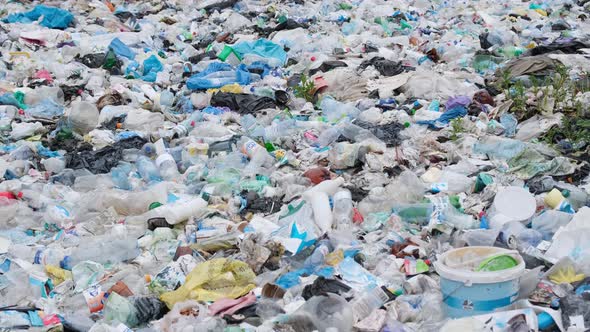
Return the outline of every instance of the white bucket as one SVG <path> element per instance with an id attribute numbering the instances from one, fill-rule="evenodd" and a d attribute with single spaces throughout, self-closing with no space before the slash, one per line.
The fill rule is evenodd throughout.
<path id="1" fill-rule="evenodd" d="M 440 284 L 443 297 L 444 309 L 447 316 L 453 318 L 484 314 L 510 305 L 515 302 L 519 295 L 520 284 L 519 280 L 525 270 L 525 264 L 522 258 L 517 252 L 497 247 L 465 247 L 452 250 L 440 255 L 434 266 L 440 277 Z M 517 260 L 518 265 L 512 268 L 493 272 L 476 272 L 460 265 L 470 265 L 475 266 L 486 258 L 500 254 L 509 254 Z"/>

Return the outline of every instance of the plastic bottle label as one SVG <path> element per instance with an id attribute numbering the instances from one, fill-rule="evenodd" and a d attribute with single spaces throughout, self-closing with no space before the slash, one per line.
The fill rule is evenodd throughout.
<path id="1" fill-rule="evenodd" d="M 100 285 L 94 285 L 83 291 L 83 295 L 85 299 L 89 309 L 91 313 L 97 312 L 103 309 L 104 305 L 104 297 L 105 293 L 102 290 Z"/>
<path id="2" fill-rule="evenodd" d="M 354 318 L 356 322 L 370 315 L 372 311 L 380 307 L 381 305 L 389 300 L 389 296 L 380 287 L 376 287 L 371 290 L 371 294 L 368 296 L 364 296 L 354 303 L 353 308 Z M 371 297 L 376 297 L 380 304 L 373 303 Z M 374 306 L 378 305 L 378 307 Z"/>
<path id="3" fill-rule="evenodd" d="M 556 209 L 562 212 L 568 213 L 571 214 L 575 214 L 575 212 L 573 208 L 570 203 L 566 200 L 565 199 L 560 202 Z"/>
<path id="4" fill-rule="evenodd" d="M 433 193 L 437 193 L 441 192 L 448 191 L 448 184 L 446 183 L 435 183 L 431 185 L 431 190 Z"/>
<path id="5" fill-rule="evenodd" d="M 261 147 L 256 142 L 252 140 L 249 140 L 243 145 L 242 152 L 245 154 L 249 157 L 251 158 L 254 154 L 256 150 L 257 149 Z"/>
<path id="6" fill-rule="evenodd" d="M 404 269 L 407 276 L 409 276 L 424 273 L 429 271 L 429 267 L 427 263 L 423 260 L 419 259 L 420 260 L 412 260 L 406 259 L 404 262 Z"/>
<path id="7" fill-rule="evenodd" d="M 35 254 L 33 262 L 35 264 L 41 264 L 41 258 L 43 251 L 44 250 L 38 250 Z"/>

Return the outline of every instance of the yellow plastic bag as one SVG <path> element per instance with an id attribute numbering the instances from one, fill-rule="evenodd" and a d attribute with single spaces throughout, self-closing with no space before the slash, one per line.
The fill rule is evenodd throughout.
<path id="1" fill-rule="evenodd" d="M 343 259 L 344 261 L 344 253 L 342 249 L 339 249 L 335 251 L 326 255 L 325 263 L 328 265 L 333 266 L 337 266 Z"/>
<path id="2" fill-rule="evenodd" d="M 222 298 L 237 298 L 247 293 L 255 287 L 254 280 L 256 276 L 252 270 L 246 263 L 236 260 L 231 260 L 224 258 L 219 258 L 204 262 L 196 266 L 188 275 L 184 284 L 176 290 L 162 294 L 160 298 L 169 308 L 173 307 L 175 303 L 190 299 L 200 301 L 215 301 Z"/>
<path id="3" fill-rule="evenodd" d="M 54 284 L 54 285 L 58 285 L 62 283 L 64 281 L 68 279 L 73 279 L 73 277 L 72 272 L 52 265 L 46 265 L 45 268 L 46 272 L 52 280 Z"/>
<path id="4" fill-rule="evenodd" d="M 208 89 L 207 92 L 208 93 L 212 94 L 216 92 L 236 93 L 242 93 L 243 91 L 242 86 L 236 83 L 232 83 L 234 84 L 229 84 L 217 89 Z"/>
<path id="5" fill-rule="evenodd" d="M 558 284 L 567 283 L 572 283 L 580 281 L 585 278 L 585 274 L 577 274 L 573 266 L 568 266 L 568 267 L 558 270 L 548 277 L 553 282 Z"/>

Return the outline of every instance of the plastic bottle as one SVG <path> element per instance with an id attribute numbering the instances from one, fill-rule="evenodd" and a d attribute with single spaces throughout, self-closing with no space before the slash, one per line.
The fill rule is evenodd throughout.
<path id="1" fill-rule="evenodd" d="M 336 193 L 333 198 L 334 202 L 333 215 L 334 221 L 333 228 L 340 230 L 350 229 L 352 225 L 352 220 L 354 211 L 353 210 L 352 196 L 349 190 L 341 190 Z"/>
<path id="2" fill-rule="evenodd" d="M 41 164 L 43 164 L 46 170 L 47 171 L 51 173 L 55 174 L 59 173 L 65 169 L 65 162 L 62 158 L 52 157 L 54 158 L 43 159 L 41 160 Z"/>
<path id="3" fill-rule="evenodd" d="M 114 264 L 130 260 L 138 256 L 140 252 L 137 244 L 137 240 L 133 238 L 115 239 L 105 236 L 100 236 L 81 243 L 79 247 L 75 248 L 70 256 L 65 256 L 61 265 L 66 269 L 70 269 L 81 262 L 90 261 L 102 264 Z"/>
<path id="4" fill-rule="evenodd" d="M 154 144 L 149 142 L 147 143 L 146 143 L 142 146 L 141 150 L 144 154 L 145 155 L 153 159 L 156 155 L 156 148 Z"/>
<path id="5" fill-rule="evenodd" d="M 156 164 L 159 170 L 161 176 L 164 180 L 169 181 L 177 179 L 180 175 L 177 165 L 173 157 L 169 153 L 165 153 L 161 155 L 156 159 Z"/>
<path id="6" fill-rule="evenodd" d="M 389 300 L 389 295 L 380 287 L 376 287 L 371 290 L 367 292 L 357 299 L 352 302 L 353 312 L 355 322 L 367 317 L 375 310 L 379 308 Z"/>
<path id="7" fill-rule="evenodd" d="M 437 182 L 432 185 L 431 190 L 434 192 L 444 192 L 453 193 L 470 192 L 474 181 L 468 177 L 462 174 L 457 173 L 448 171 L 443 171 L 437 181 Z"/>
<path id="8" fill-rule="evenodd" d="M 165 218 L 168 223 L 172 225 L 180 223 L 187 220 L 192 216 L 198 215 L 207 207 L 208 203 L 200 197 L 198 197 L 190 200 L 177 202 L 160 206 L 150 211 L 143 216 L 148 219 L 153 218 Z"/>
<path id="9" fill-rule="evenodd" d="M 514 222 L 509 222 L 503 225 L 500 236 L 501 240 L 506 244 L 508 248 L 513 249 L 517 249 L 523 251 L 530 247 L 535 247 L 543 240 L 543 235 L 538 231 L 534 229 L 526 228 L 522 223 L 513 221 Z"/>
<path id="10" fill-rule="evenodd" d="M 140 156 L 137 158 L 136 165 L 137 169 L 141 177 L 147 182 L 157 181 L 161 181 L 162 179 L 160 175 L 159 171 L 157 167 L 152 160 L 145 156 Z"/>
<path id="11" fill-rule="evenodd" d="M 304 268 L 314 270 L 320 266 L 324 265 L 325 258 L 330 252 L 329 241 L 323 240 L 318 244 L 313 252 L 304 262 Z"/>
<path id="12" fill-rule="evenodd" d="M 265 141 L 274 141 L 281 137 L 289 136 L 293 128 L 295 128 L 296 120 L 292 119 L 288 120 L 275 122 L 270 126 L 266 127 L 264 131 L 264 137 Z"/>
<path id="13" fill-rule="evenodd" d="M 250 163 L 246 167 L 243 172 L 247 175 L 255 175 L 259 171 L 262 166 L 266 165 L 270 165 L 273 163 L 273 159 L 268 153 L 265 148 L 260 145 L 251 139 L 247 137 L 243 137 L 238 143 L 241 151 L 250 158 Z"/>
<path id="14" fill-rule="evenodd" d="M 320 229 L 324 233 L 328 231 L 332 228 L 333 220 L 333 216 L 332 212 L 330 208 L 329 196 L 324 192 L 318 191 L 310 194 L 310 192 L 306 192 L 303 197 L 307 201 L 311 204 L 313 211 L 314 219 L 316 224 Z"/>
<path id="15" fill-rule="evenodd" d="M 11 247 L 10 252 L 12 257 L 21 259 L 29 263 L 33 264 L 50 265 L 59 266 L 62 261 L 64 257 L 68 255 L 68 251 L 60 248 L 36 248 L 29 246 L 18 244 Z"/>
<path id="16" fill-rule="evenodd" d="M 258 124 L 258 123 L 255 117 L 251 114 L 246 114 L 240 119 L 240 123 L 242 127 L 248 134 L 249 135 L 253 137 L 259 137 L 263 135 L 264 135 L 264 128 Z"/>
<path id="17" fill-rule="evenodd" d="M 315 193 L 319 192 L 323 192 L 329 195 L 334 195 L 340 188 L 344 183 L 345 182 L 344 178 L 340 177 L 337 178 L 332 180 L 327 180 L 323 181 L 311 188 L 306 191 L 306 194 L 311 196 Z"/>
<path id="18" fill-rule="evenodd" d="M 354 106 L 350 104 L 345 104 L 337 101 L 330 96 L 325 96 L 322 100 L 320 104 L 322 111 L 327 120 L 331 122 L 337 122 L 341 120 L 346 117 L 355 118 L 360 114 L 360 110 L 359 110 Z"/>
<path id="19" fill-rule="evenodd" d="M 589 196 L 587 192 L 571 184 L 563 182 L 557 182 L 556 187 L 562 190 L 562 194 L 569 202 L 573 208 L 577 210 L 584 206 L 588 206 L 589 200 Z"/>
<path id="20" fill-rule="evenodd" d="M 113 183 L 117 188 L 127 190 L 131 190 L 131 185 L 128 177 L 130 172 L 132 168 L 130 164 L 126 163 L 121 163 L 120 165 L 112 169 L 111 170 L 111 176 Z"/>
<path id="21" fill-rule="evenodd" d="M 547 193 L 544 199 L 545 204 L 551 208 L 564 212 L 574 214 L 575 212 L 571 204 L 562 192 L 556 188 L 555 188 L 548 193 Z M 564 191 L 569 197 L 570 192 Z"/>
<path id="22" fill-rule="evenodd" d="M 341 129 L 337 126 L 333 126 L 323 131 L 319 136 L 317 140 L 317 142 L 321 147 L 327 146 L 331 144 L 337 140 L 340 137 L 341 133 Z"/>

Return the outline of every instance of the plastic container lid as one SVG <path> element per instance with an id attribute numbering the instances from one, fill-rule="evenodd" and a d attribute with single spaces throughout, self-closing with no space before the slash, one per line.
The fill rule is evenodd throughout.
<path id="1" fill-rule="evenodd" d="M 507 187 L 496 194 L 493 204 L 496 213 L 498 213 L 514 221 L 526 221 L 534 215 L 536 208 L 536 202 L 534 196 L 526 189 L 519 187 Z"/>
<path id="2" fill-rule="evenodd" d="M 497 247 L 474 246 L 472 247 L 467 247 L 450 250 L 439 256 L 437 261 L 433 264 L 437 272 L 442 278 L 462 282 L 468 285 L 475 283 L 497 283 L 517 279 L 525 272 L 525 263 L 521 256 L 513 257 L 519 262 L 515 267 L 498 271 L 489 272 L 483 271 L 477 272 L 448 266 L 446 263 L 453 260 L 459 260 L 462 258 L 470 259 L 474 256 L 480 255 L 483 257 L 492 254 L 511 254 L 515 252 L 513 251 Z"/>

